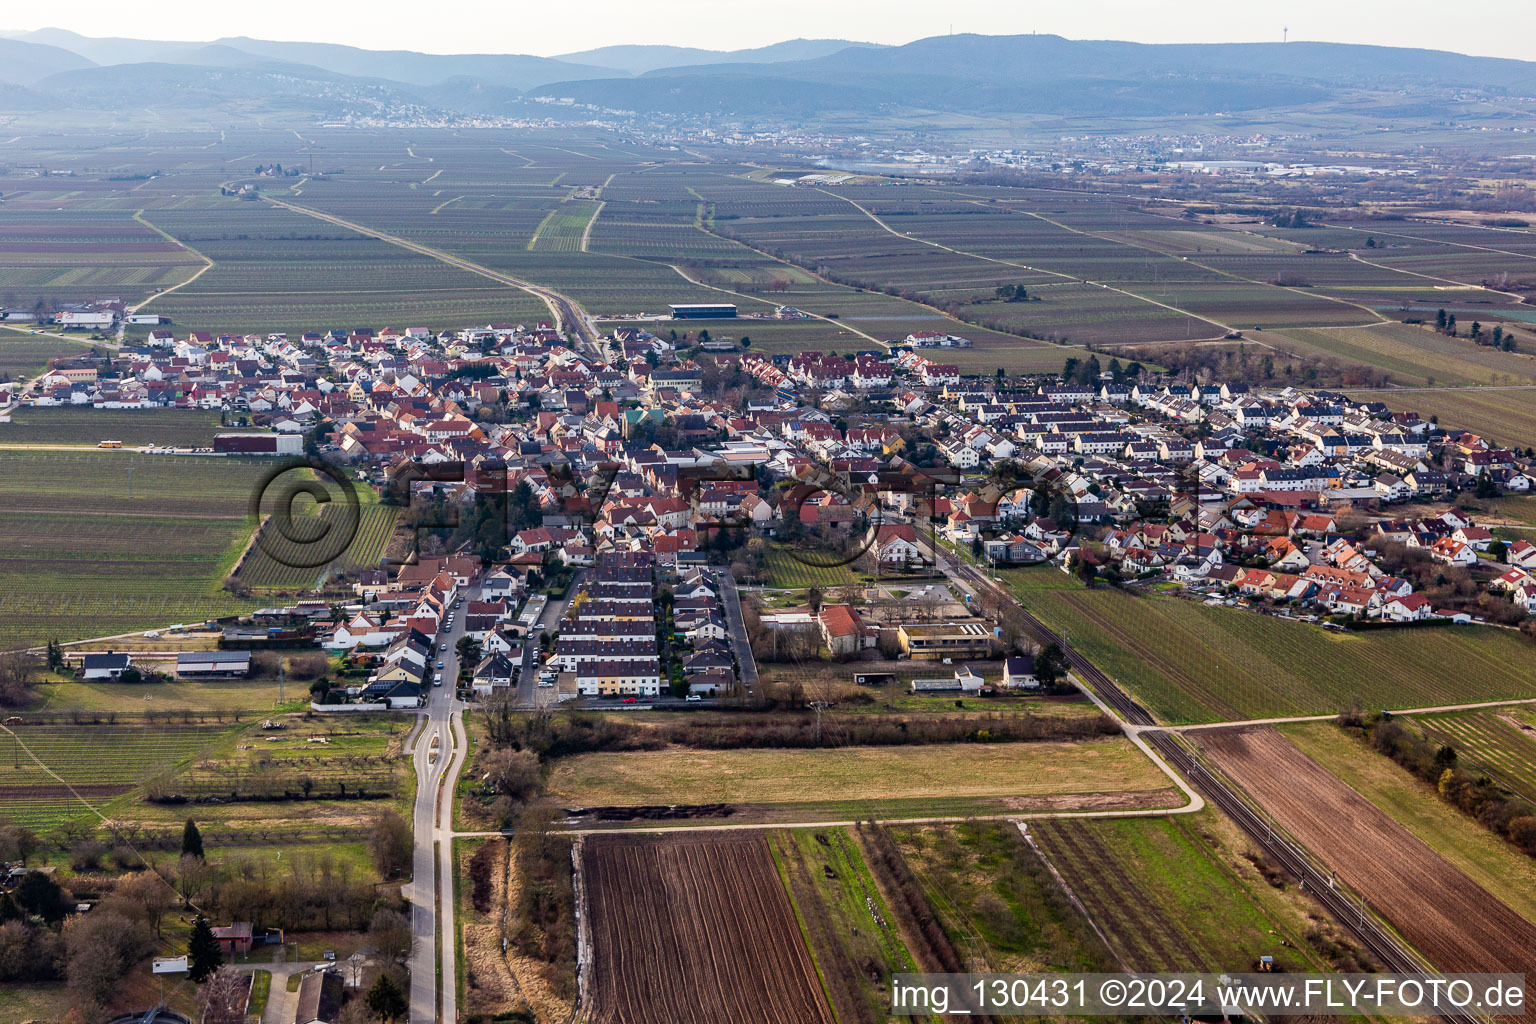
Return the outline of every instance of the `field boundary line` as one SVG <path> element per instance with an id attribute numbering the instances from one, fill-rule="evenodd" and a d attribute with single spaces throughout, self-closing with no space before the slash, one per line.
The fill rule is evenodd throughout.
<path id="1" fill-rule="evenodd" d="M 184 250 L 193 254 L 205 261 L 205 265 L 187 279 L 160 291 L 134 305 L 127 307 L 129 313 L 135 313 L 155 300 L 192 283 L 215 266 L 216 262 L 205 254 L 156 226 L 144 218 L 145 209 L 141 209 L 135 212 L 133 219 Z"/>
<path id="2" fill-rule="evenodd" d="M 534 251 L 536 245 L 540 237 L 546 226 L 560 214 L 560 206 L 556 206 L 549 211 L 536 228 L 525 245 L 525 251 Z"/>
<path id="3" fill-rule="evenodd" d="M 1146 731 L 1155 730 L 1177 733 L 1324 721 L 1332 721 L 1338 719 L 1338 713 L 1305 716 L 1291 716 L 1180 725 L 1167 725 L 1134 727 Z M 1507 699 L 1463 704 L 1397 709 L 1384 709 L 1395 715 L 1416 715 L 1451 713 L 1500 707 L 1536 704 L 1536 698 L 1511 698 Z"/>
<path id="4" fill-rule="evenodd" d="M 583 232 L 580 243 L 580 251 L 587 253 L 592 230 L 598 218 L 606 204 L 606 200 L 599 199 L 595 208 Z"/>
<path id="5" fill-rule="evenodd" d="M 1006 212 L 1032 217 L 1066 231 L 1135 249 L 1186 262 L 1219 276 L 1263 287 L 1270 287 L 1300 295 L 1319 295 L 1327 300 L 1359 309 L 1378 319 L 1375 323 L 1343 326 L 1365 327 L 1394 322 L 1383 316 L 1380 312 L 1369 307 L 1328 293 L 1305 291 L 1296 287 L 1273 284 L 1267 281 L 1261 281 L 1210 265 L 1202 261 L 1130 240 L 1108 236 L 1091 231 L 1075 228 L 1033 211 L 1006 206 L 1001 208 Z M 1132 295 L 1201 320 L 1220 325 L 1219 321 L 1170 306 L 1140 294 L 1097 282 L 1093 282 L 1128 295 Z M 969 198 L 975 205 L 986 206 L 981 197 L 962 192 L 952 193 Z M 1029 269 L 1044 273 L 1056 273 L 1031 266 Z"/>
<path id="6" fill-rule="evenodd" d="M 720 234 L 706 225 L 696 225 L 698 230 L 712 237 L 747 249 L 779 264 L 804 273 L 824 284 L 852 292 L 869 291 L 828 278 L 813 269 L 774 255 L 741 238 L 733 238 Z M 1037 346 L 1043 349 L 1052 347 L 1067 350 L 1086 351 L 1086 346 L 1079 344 L 1055 344 L 987 327 L 962 320 L 925 301 L 914 299 L 900 299 L 927 310 L 963 328 L 978 328 L 999 336 L 1018 340 L 1030 348 Z M 706 199 L 690 186 L 686 190 L 707 205 L 714 206 L 713 201 Z M 820 317 L 843 327 L 848 326 L 843 321 Z M 889 352 L 891 347 L 888 343 L 876 341 Z M 723 174 L 719 176 L 730 179 L 740 176 Z M 748 296 L 757 301 L 766 301 L 753 296 Z M 862 336 L 870 337 L 850 327 Z M 813 317 L 817 315 L 801 309 Z"/>
<path id="7" fill-rule="evenodd" d="M 899 238 L 916 242 L 958 255 L 1057 277 L 1069 282 L 1081 282 L 1122 294 L 1138 301 L 1147 303 L 1214 326 L 1226 333 L 1235 330 L 1230 325 L 1116 286 L 1041 268 L 1015 261 L 986 256 L 944 245 L 913 234 L 899 232 L 856 201 L 818 187 L 816 191 L 848 203 L 889 233 Z M 1014 213 L 1023 213 L 1066 230 L 1092 237 L 1099 237 L 1059 224 L 1044 217 L 1027 211 L 1009 210 Z M 1185 339 L 1189 341 L 1204 340 L 1222 340 L 1218 339 Z"/>

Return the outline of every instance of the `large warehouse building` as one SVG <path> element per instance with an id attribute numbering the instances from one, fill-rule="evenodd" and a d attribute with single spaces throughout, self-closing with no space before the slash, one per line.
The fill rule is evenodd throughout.
<path id="1" fill-rule="evenodd" d="M 276 456 L 281 455 L 303 455 L 303 438 L 296 434 L 254 433 L 227 433 L 215 435 L 213 447 L 215 452 L 236 455 Z"/>
<path id="2" fill-rule="evenodd" d="M 733 304 L 670 304 L 673 319 L 729 319 L 737 317 L 737 307 Z"/>

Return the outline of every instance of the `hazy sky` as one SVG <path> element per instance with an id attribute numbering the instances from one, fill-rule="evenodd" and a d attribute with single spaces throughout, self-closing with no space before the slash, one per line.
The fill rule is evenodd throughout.
<path id="1" fill-rule="evenodd" d="M 950 31 L 1007 34 L 1036 31 L 1083 39 L 1113 38 L 1153 42 L 1276 41 L 1288 26 L 1291 40 L 1320 40 L 1424 47 L 1529 59 L 1536 11 L 1530 0 L 1463 0 L 1452 5 L 1439 0 L 1293 0 L 1284 4 L 1235 0 L 1074 0 L 1046 3 L 1012 0 L 841 0 L 780 0 L 762 5 L 721 0 L 570 0 L 537 3 L 487 0 L 375 0 L 369 4 L 331 0 L 265 0 L 257 4 L 157 0 L 129 4 L 118 0 L 53 0 L 48 4 L 16 5 L 0 16 L 0 28 L 18 30 L 55 26 L 94 36 L 200 40 L 236 35 L 430 51 L 556 54 L 620 43 L 664 43 L 720 49 L 744 48 L 797 37 L 827 37 L 897 44 Z"/>

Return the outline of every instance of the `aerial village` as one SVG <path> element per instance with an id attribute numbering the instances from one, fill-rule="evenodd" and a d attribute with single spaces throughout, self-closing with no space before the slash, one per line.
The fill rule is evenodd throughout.
<path id="1" fill-rule="evenodd" d="M 1319 390 L 1252 390 L 1240 381 L 1190 382 L 1118 363 L 1068 358 L 1061 375 L 967 376 L 931 349 L 970 347 L 962 337 L 925 331 L 855 355 L 760 352 L 697 332 L 621 324 L 592 344 L 543 322 L 437 332 L 419 326 L 238 337 L 157 326 L 110 356 L 60 361 L 12 397 L 24 404 L 122 409 L 187 407 L 218 411 L 229 426 L 208 449 L 152 449 L 195 457 L 308 455 L 348 468 L 385 498 L 415 510 L 452 506 L 499 528 L 435 538 L 408 558 L 325 581 L 348 597 L 304 599 L 230 628 L 235 638 L 295 624 L 325 650 L 351 658 L 351 669 L 318 703 L 381 702 L 412 708 L 443 679 L 482 700 L 508 694 L 531 706 L 566 701 L 716 701 L 753 695 L 757 661 L 782 653 L 834 661 L 893 656 L 956 666 L 930 688 L 1037 687 L 1031 646 L 943 581 L 894 591 L 880 584 L 958 566 L 1062 571 L 1090 586 L 1149 587 L 1182 598 L 1301 619 L 1321 629 L 1376 628 L 1437 620 L 1530 629 L 1536 610 L 1536 544 L 1475 519 L 1458 498 L 1524 494 L 1536 486 L 1534 456 L 1372 401 Z M 774 578 L 795 561 L 855 567 L 863 584 L 829 589 Z M 124 655 L 97 671 L 125 671 Z"/>

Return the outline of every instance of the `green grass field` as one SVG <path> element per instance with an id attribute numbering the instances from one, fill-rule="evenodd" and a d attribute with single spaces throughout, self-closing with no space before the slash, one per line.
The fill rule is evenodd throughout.
<path id="1" fill-rule="evenodd" d="M 1057 631 L 1065 631 L 1068 642 L 1132 692 L 1161 720 L 1172 724 L 1333 713 L 1358 696 L 1367 708 L 1410 708 L 1536 696 L 1536 673 L 1530 672 L 1531 642 L 1518 634 L 1486 626 L 1336 634 L 1306 624 L 1164 596 L 1137 595 L 1103 586 L 1090 591 L 1050 568 L 1033 568 L 1002 573 L 1024 606 Z"/>
<path id="2" fill-rule="evenodd" d="M 770 545 L 767 552 L 764 585 L 775 588 L 842 587 L 857 585 L 861 578 L 850 565 L 842 564 L 829 565 L 809 564 L 824 553 L 816 551 L 807 552 L 804 560 L 796 557 L 788 550 L 780 546 Z"/>
<path id="3" fill-rule="evenodd" d="M 28 710 L 49 712 L 71 710 L 95 713 L 133 713 L 188 710 L 195 712 L 264 712 L 277 708 L 280 694 L 288 704 L 308 696 L 307 691 L 294 682 L 281 687 L 276 680 L 210 680 L 193 682 L 176 681 L 130 685 L 99 682 L 47 682 L 38 687 L 39 702 Z"/>
<path id="4" fill-rule="evenodd" d="M 1209 811 L 1197 815 L 1163 819 L 1150 818 L 1038 822 L 1030 826 L 1042 851 L 1085 905 L 1091 917 L 1107 935 L 1116 953 L 1132 970 L 1254 971 L 1259 955 L 1273 955 L 1281 970 L 1326 970 L 1330 967 L 1305 938 L 1312 926 L 1309 900 L 1270 886 L 1243 853 L 1247 845 L 1225 830 L 1225 822 Z"/>
<path id="5" fill-rule="evenodd" d="M 294 529 L 315 527 L 316 533 L 305 533 L 291 541 L 284 539 L 271 519 L 264 524 L 263 530 L 236 575 L 243 584 L 257 590 L 307 590 L 334 573 L 355 569 L 377 567 L 395 527 L 399 512 L 398 508 L 375 503 L 359 505 L 354 521 L 351 512 L 333 502 L 320 508 L 320 516 L 327 524 L 294 523 Z M 294 566 L 289 561 L 303 562 L 304 541 L 329 525 L 356 523 L 356 533 L 340 556 L 323 566 Z"/>
<path id="6" fill-rule="evenodd" d="M 878 809 L 883 817 L 915 817 L 1024 809 L 1036 799 L 1071 806 L 1073 797 L 1091 794 L 1150 794 L 1164 791 L 1168 781 L 1130 742 L 1115 738 L 1078 743 L 977 744 L 894 747 L 860 747 L 817 750 L 769 749 L 711 751 L 683 749 L 581 755 L 557 761 L 549 776 L 549 794 L 566 807 L 702 803 L 769 805 L 814 819 L 863 816 Z"/>
<path id="7" fill-rule="evenodd" d="M 793 904 L 825 990 L 840 1019 L 866 1020 L 871 1013 L 883 1014 L 890 1005 L 890 975 L 920 970 L 894 922 L 891 912 L 874 881 L 856 839 L 843 827 L 820 830 L 786 830 L 769 833 L 770 851 Z"/>
<path id="8" fill-rule="evenodd" d="M 972 969 L 1001 972 L 1104 971 L 1116 969 L 1107 949 L 1070 904 L 1012 822 L 975 822 L 950 826 L 897 826 L 889 829 L 954 944 L 981 961 Z"/>
<path id="9" fill-rule="evenodd" d="M 1455 385 L 1521 384 L 1536 381 L 1536 356 L 1524 353 L 1507 353 L 1485 346 L 1479 346 L 1465 338 L 1450 338 L 1422 326 L 1392 323 L 1377 326 L 1328 329 L 1301 328 L 1266 332 L 1264 342 L 1302 354 L 1329 355 L 1343 362 L 1354 362 L 1384 370 L 1398 383 L 1417 386 L 1438 384 Z"/>
<path id="10" fill-rule="evenodd" d="M 1287 724 L 1278 728 L 1300 749 L 1377 806 L 1478 883 L 1528 920 L 1536 921 L 1536 862 L 1440 799 L 1429 788 L 1385 756 L 1339 729 L 1333 722 Z"/>

